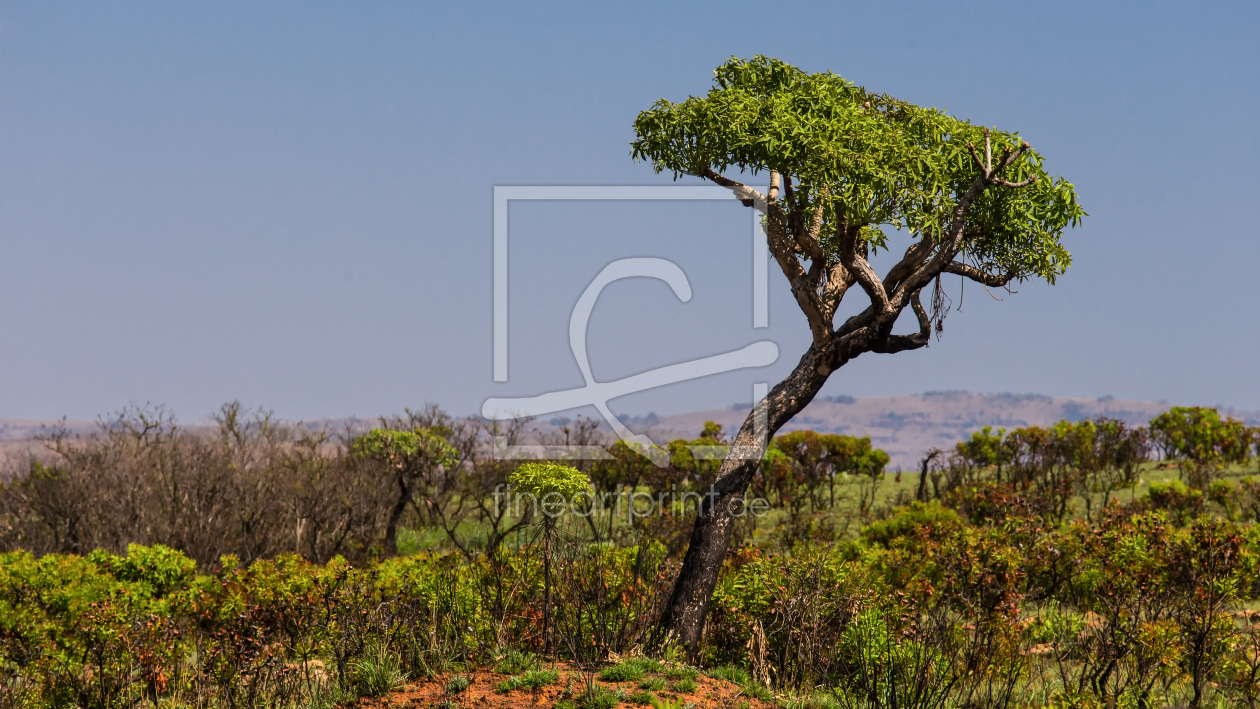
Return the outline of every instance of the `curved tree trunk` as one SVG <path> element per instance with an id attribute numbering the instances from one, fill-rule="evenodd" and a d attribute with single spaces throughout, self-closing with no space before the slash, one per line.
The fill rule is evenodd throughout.
<path id="1" fill-rule="evenodd" d="M 757 470 L 770 438 L 813 399 L 827 379 L 831 369 L 823 353 L 812 346 L 804 355 L 791 375 L 775 386 L 764 400 L 756 404 L 742 425 L 709 493 L 700 507 L 680 573 L 659 624 L 660 640 L 681 643 L 690 657 L 697 652 L 706 613 L 725 555 L 734 523 L 745 514 L 744 494 Z"/>

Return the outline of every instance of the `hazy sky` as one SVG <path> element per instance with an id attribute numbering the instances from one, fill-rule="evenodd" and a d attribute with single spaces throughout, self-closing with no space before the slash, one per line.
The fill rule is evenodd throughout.
<path id="1" fill-rule="evenodd" d="M 1090 217 L 1065 237 L 1075 264 L 1054 288 L 1029 283 L 999 303 L 977 286 L 950 293 L 963 309 L 948 316 L 943 339 L 916 353 L 865 356 L 834 374 L 823 393 L 864 396 L 958 389 L 1127 398 L 1260 409 L 1260 317 L 1257 313 L 1260 70 L 1260 6 L 1255 3 L 656 3 L 0 3 L 0 418 L 90 418 L 134 402 L 164 403 L 192 421 L 234 398 L 290 418 L 382 414 L 430 401 L 469 414 L 488 396 L 533 394 L 583 383 L 567 341 L 568 313 L 601 267 L 628 255 L 670 258 L 687 272 L 695 297 L 684 305 L 659 281 L 623 281 L 606 290 L 591 319 L 589 350 L 595 376 L 603 381 L 771 338 L 781 347 L 777 364 L 627 396 L 612 405 L 619 413 L 677 412 L 747 401 L 754 381 L 778 381 L 807 345 L 807 331 L 781 277 L 771 280 L 770 329 L 751 328 L 750 215 L 736 203 L 515 203 L 510 214 L 510 382 L 492 382 L 492 190 L 495 185 L 668 184 L 629 156 L 633 118 L 659 98 L 677 100 L 708 91 L 713 69 L 730 56 L 773 55 L 810 71 L 830 70 L 869 88 L 1022 134 L 1047 157 L 1049 170 L 1074 182 Z"/>

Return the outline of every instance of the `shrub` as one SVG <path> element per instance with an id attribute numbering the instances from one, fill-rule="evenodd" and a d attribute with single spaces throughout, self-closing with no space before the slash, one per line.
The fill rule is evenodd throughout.
<path id="1" fill-rule="evenodd" d="M 538 668 L 539 662 L 537 656 L 532 653 L 515 650 L 508 650 L 498 659 L 495 665 L 495 671 L 501 674 L 517 674 Z"/>
<path id="2" fill-rule="evenodd" d="M 398 655 L 389 651 L 385 645 L 373 645 L 354 663 L 355 675 L 359 684 L 360 692 L 363 696 L 378 697 L 397 691 L 405 685 L 407 676 L 402 670 Z"/>
<path id="3" fill-rule="evenodd" d="M 600 680 L 611 682 L 625 682 L 636 681 L 642 678 L 645 674 L 645 669 L 641 664 L 630 660 L 625 660 L 615 665 L 604 669 L 598 674 Z"/>
<path id="4" fill-rule="evenodd" d="M 522 675 L 518 683 L 520 687 L 532 689 L 539 689 L 546 686 L 555 684 L 559 682 L 559 673 L 553 669 L 546 670 L 531 670 Z"/>
<path id="5" fill-rule="evenodd" d="M 668 679 L 675 680 L 681 680 L 694 681 L 698 676 L 698 670 L 690 667 L 682 666 L 676 666 L 666 669 L 665 674 Z"/>
<path id="6" fill-rule="evenodd" d="M 450 678 L 446 684 L 445 688 L 448 694 L 458 694 L 464 692 L 471 685 L 471 681 L 466 675 L 458 674 Z"/>
<path id="7" fill-rule="evenodd" d="M 690 679 L 683 679 L 673 683 L 673 691 L 683 694 L 690 694 L 696 691 L 697 687 L 697 683 Z"/>
<path id="8" fill-rule="evenodd" d="M 734 665 L 725 665 L 705 672 L 708 676 L 715 679 L 728 681 L 740 685 L 750 682 L 751 678 L 748 672 L 742 668 Z"/>
<path id="9" fill-rule="evenodd" d="M 666 685 L 666 683 L 664 679 L 657 677 L 646 677 L 638 683 L 638 687 L 641 689 L 653 691 L 660 691 L 664 689 Z"/>

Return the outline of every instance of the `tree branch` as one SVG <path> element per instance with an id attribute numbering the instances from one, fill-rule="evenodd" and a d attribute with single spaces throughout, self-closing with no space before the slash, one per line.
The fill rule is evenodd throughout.
<path id="1" fill-rule="evenodd" d="M 926 337 L 930 337 L 931 331 L 931 322 L 921 302 L 921 290 L 916 290 L 911 295 L 911 305 L 920 327 L 920 334 Z"/>
<path id="2" fill-rule="evenodd" d="M 990 287 L 1003 287 L 1012 280 L 1015 274 L 998 275 L 988 273 L 972 266 L 958 261 L 949 261 L 942 269 L 943 273 L 955 274 Z"/>
<path id="3" fill-rule="evenodd" d="M 883 283 L 875 273 L 867 260 L 857 253 L 856 242 L 859 228 L 837 223 L 837 235 L 840 240 L 840 261 L 855 278 L 867 293 L 880 316 L 892 315 L 895 311 L 891 304 Z"/>
<path id="4" fill-rule="evenodd" d="M 745 206 L 751 207 L 763 213 L 767 213 L 768 209 L 767 197 L 755 189 L 734 180 L 729 179 L 706 167 L 699 176 L 710 180 L 719 185 L 729 189 L 742 201 Z"/>

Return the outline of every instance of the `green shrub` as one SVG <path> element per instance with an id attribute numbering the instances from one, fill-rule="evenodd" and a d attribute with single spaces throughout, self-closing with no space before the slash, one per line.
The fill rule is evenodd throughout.
<path id="1" fill-rule="evenodd" d="M 675 666 L 667 669 L 665 672 L 666 677 L 671 680 L 681 680 L 694 681 L 698 676 L 698 671 L 694 668 L 683 666 Z"/>
<path id="2" fill-rule="evenodd" d="M 773 693 L 767 688 L 761 685 L 749 682 L 749 683 L 741 685 L 741 692 L 746 696 L 761 700 L 767 702 L 771 702 L 775 699 Z"/>
<path id="3" fill-rule="evenodd" d="M 715 668 L 706 672 L 709 677 L 715 679 L 728 681 L 740 685 L 746 684 L 752 680 L 748 672 L 742 668 L 735 665 L 726 665 L 721 667 Z"/>
<path id="4" fill-rule="evenodd" d="M 649 705 L 654 696 L 651 693 L 646 691 L 643 691 L 630 694 L 626 700 L 634 704 L 643 705 Z"/>
<path id="5" fill-rule="evenodd" d="M 518 677 L 511 677 L 497 684 L 496 691 L 503 693 L 509 693 L 521 687 L 520 678 Z"/>
<path id="6" fill-rule="evenodd" d="M 697 687 L 697 683 L 693 680 L 689 679 L 683 679 L 673 683 L 673 690 L 678 693 L 683 694 L 690 694 L 696 691 Z"/>
<path id="7" fill-rule="evenodd" d="M 641 689 L 653 691 L 660 691 L 664 689 L 666 685 L 666 683 L 664 679 L 657 677 L 646 677 L 638 683 L 638 687 Z"/>
<path id="8" fill-rule="evenodd" d="M 639 656 L 627 659 L 623 661 L 634 664 L 642 668 L 645 672 L 658 672 L 662 671 L 663 667 L 662 663 L 658 660 L 652 658 Z"/>
<path id="9" fill-rule="evenodd" d="M 539 667 L 539 660 L 533 653 L 509 650 L 498 659 L 495 665 L 495 671 L 502 674 L 519 674 Z"/>
<path id="10" fill-rule="evenodd" d="M 520 677 L 518 684 L 522 688 L 536 689 L 555 684 L 559 682 L 559 672 L 553 669 L 541 670 L 530 670 Z"/>
<path id="11" fill-rule="evenodd" d="M 646 672 L 643 666 L 639 663 L 632 660 L 624 660 L 616 665 L 603 669 L 599 674 L 599 679 L 610 682 L 625 682 L 636 681 L 644 677 Z"/>
<path id="12" fill-rule="evenodd" d="M 397 654 L 389 651 L 387 647 L 380 645 L 373 645 L 359 658 L 354 663 L 355 675 L 360 687 L 360 692 L 363 696 L 380 697 L 398 690 L 405 685 L 407 676 L 401 666 L 401 661 Z"/>
<path id="13" fill-rule="evenodd" d="M 621 698 L 620 694 L 601 688 L 589 693 L 585 694 L 579 698 L 578 703 L 581 709 L 612 709 L 617 706 Z"/>
<path id="14" fill-rule="evenodd" d="M 464 692 L 471 685 L 471 681 L 466 675 L 458 674 L 450 678 L 446 685 L 446 691 L 450 694 L 458 694 Z"/>

